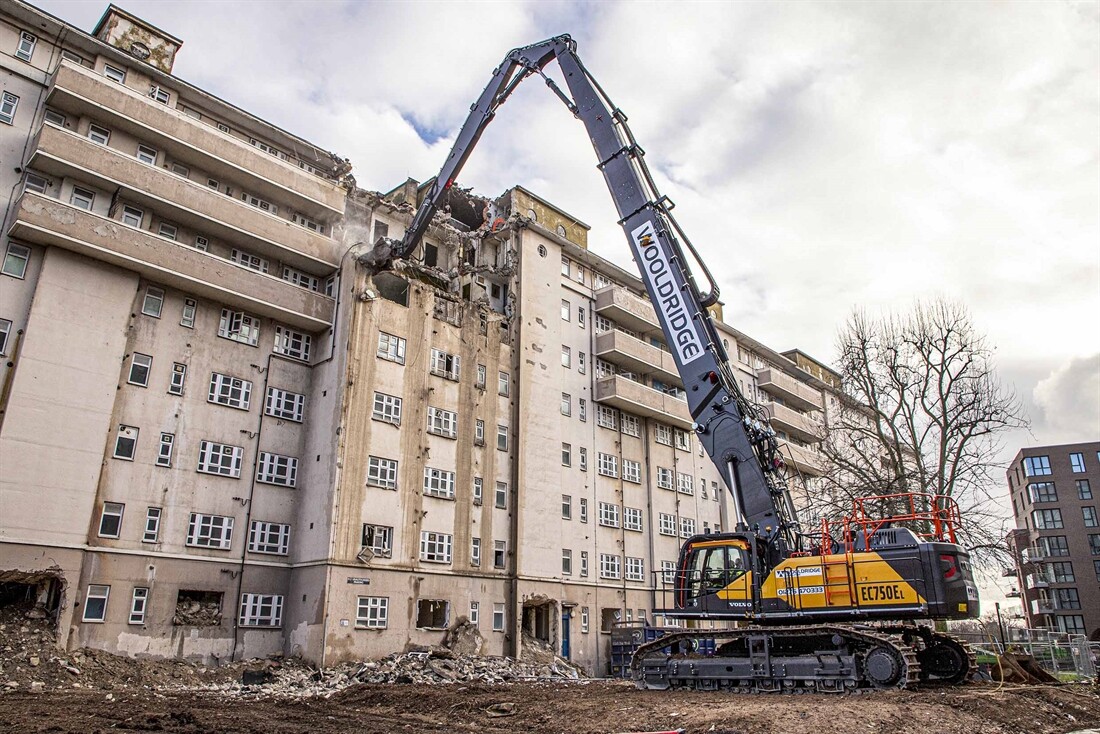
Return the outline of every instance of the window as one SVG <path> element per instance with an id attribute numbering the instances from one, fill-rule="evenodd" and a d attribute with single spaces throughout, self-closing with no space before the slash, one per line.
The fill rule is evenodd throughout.
<path id="1" fill-rule="evenodd" d="M 12 325 L 12 321 L 5 319 L 0 319 L 0 355 L 6 354 L 7 344 Z"/>
<path id="2" fill-rule="evenodd" d="M 677 525 L 675 516 L 671 514 L 661 513 L 659 515 L 659 534 L 662 535 L 674 537 L 677 535 Z"/>
<path id="3" fill-rule="evenodd" d="M 20 59 L 30 63 L 37 41 L 37 37 L 25 31 L 21 31 L 19 40 L 15 54 L 16 58 Z"/>
<path id="4" fill-rule="evenodd" d="M 1089 538 L 1090 554 L 1093 555 L 1100 555 L 1100 534 L 1091 534 L 1087 537 Z"/>
<path id="5" fill-rule="evenodd" d="M 249 410 L 252 382 L 220 373 L 212 372 L 208 392 L 208 402 L 243 410 Z"/>
<path id="6" fill-rule="evenodd" d="M 292 221 L 296 224 L 311 231 L 323 233 L 323 227 L 317 222 L 295 212 L 292 217 Z"/>
<path id="7" fill-rule="evenodd" d="M 586 578 L 589 574 L 589 556 L 588 551 L 582 551 L 580 553 L 580 560 L 579 577 Z"/>
<path id="8" fill-rule="evenodd" d="M 146 290 L 141 310 L 143 314 L 156 318 L 160 318 L 162 312 L 164 301 L 164 291 L 159 288 L 155 288 L 150 286 Z"/>
<path id="9" fill-rule="evenodd" d="M 124 504 L 118 503 L 104 502 L 102 508 L 98 533 L 99 537 L 118 538 L 120 534 L 121 527 L 124 509 Z"/>
<path id="10" fill-rule="evenodd" d="M 155 464 L 162 467 L 170 467 L 171 463 L 174 444 L 174 434 L 170 433 L 161 433 L 157 459 Z"/>
<path id="11" fill-rule="evenodd" d="M 689 495 L 693 495 L 694 493 L 693 477 L 691 475 L 677 472 L 677 491 L 682 494 Z"/>
<path id="12" fill-rule="evenodd" d="M 659 423 L 655 423 L 655 439 L 657 443 L 670 446 L 672 445 L 672 437 L 671 429 L 669 426 Z"/>
<path id="13" fill-rule="evenodd" d="M 374 486 L 392 490 L 396 490 L 398 461 L 374 456 L 369 456 L 366 482 L 367 486 Z"/>
<path id="14" fill-rule="evenodd" d="M 571 271 L 571 262 L 567 257 L 562 257 L 561 264 L 561 274 L 568 277 Z"/>
<path id="15" fill-rule="evenodd" d="M 644 559 L 637 557 L 626 557 L 625 570 L 625 579 L 628 581 L 634 581 L 639 582 L 644 580 Z"/>
<path id="16" fill-rule="evenodd" d="M 508 486 L 506 482 L 497 481 L 495 487 L 495 498 L 494 506 L 499 509 L 507 509 Z"/>
<path id="17" fill-rule="evenodd" d="M 680 429 L 674 428 L 673 431 L 674 444 L 677 449 L 685 451 L 690 451 L 690 444 L 687 432 Z"/>
<path id="18" fill-rule="evenodd" d="M 439 376 L 458 382 L 460 375 L 460 357 L 456 355 L 452 355 L 438 349 L 433 348 L 431 352 L 431 356 L 430 373 Z"/>
<path id="19" fill-rule="evenodd" d="M 275 327 L 275 335 L 274 352 L 298 360 L 309 361 L 312 336 L 280 325 Z"/>
<path id="20" fill-rule="evenodd" d="M 1069 455 L 1071 467 L 1071 471 L 1074 473 L 1082 473 L 1086 471 L 1083 453 L 1072 453 Z"/>
<path id="21" fill-rule="evenodd" d="M 479 601 L 471 601 L 470 606 L 469 617 L 469 621 L 476 626 L 479 620 Z"/>
<path id="22" fill-rule="evenodd" d="M 1048 456 L 1040 456 L 1036 457 L 1026 457 L 1024 461 L 1025 477 L 1051 475 L 1050 461 Z"/>
<path id="23" fill-rule="evenodd" d="M 231 252 L 230 260 L 236 264 L 249 269 L 264 273 L 269 272 L 269 261 L 266 259 L 246 251 L 234 248 Z"/>
<path id="24" fill-rule="evenodd" d="M 1054 589 L 1055 599 L 1055 605 L 1057 609 L 1079 609 L 1081 608 L 1078 590 L 1074 588 L 1067 588 L 1063 589 Z"/>
<path id="25" fill-rule="evenodd" d="M 598 314 L 594 315 L 594 325 L 597 333 L 604 333 L 613 330 L 612 322 L 607 318 Z"/>
<path id="26" fill-rule="evenodd" d="M 1089 480 L 1085 479 L 1080 479 L 1075 481 L 1079 500 L 1089 500 L 1093 499 L 1093 496 L 1090 485 Z"/>
<path id="27" fill-rule="evenodd" d="M 93 124 L 89 126 L 88 138 L 94 143 L 105 146 L 109 143 L 111 132 L 107 129 Z"/>
<path id="28" fill-rule="evenodd" d="M 1083 615 L 1060 615 L 1056 617 L 1058 631 L 1068 634 L 1083 635 L 1087 633 L 1085 626 Z"/>
<path id="29" fill-rule="evenodd" d="M 89 585 L 85 594 L 84 609 L 82 617 L 82 621 L 87 622 L 103 622 L 105 619 L 110 589 L 110 585 Z"/>
<path id="30" fill-rule="evenodd" d="M 1071 562 L 1058 562 L 1050 564 L 1053 573 L 1054 583 L 1071 583 L 1075 582 L 1075 576 L 1073 571 Z"/>
<path id="31" fill-rule="evenodd" d="M 1096 560 L 1098 561 L 1094 561 L 1094 571 L 1098 581 L 1100 581 L 1100 560 Z"/>
<path id="32" fill-rule="evenodd" d="M 66 50 L 62 50 L 61 54 L 64 59 L 67 59 L 79 65 L 84 65 L 84 61 L 82 57 L 70 51 Z"/>
<path id="33" fill-rule="evenodd" d="M 510 394 L 510 377 L 508 373 L 502 371 L 498 373 L 498 395 L 507 396 Z"/>
<path id="34" fill-rule="evenodd" d="M 199 462 L 197 472 L 213 474 L 235 478 L 240 478 L 243 455 L 243 448 L 204 440 L 200 444 Z"/>
<path id="35" fill-rule="evenodd" d="M 296 486 L 296 477 L 298 465 L 298 458 L 267 452 L 260 452 L 256 480 L 261 483 L 283 486 L 292 488 Z"/>
<path id="36" fill-rule="evenodd" d="M 154 85 L 150 87 L 149 96 L 159 103 L 167 105 L 170 100 L 170 92 L 158 86 Z"/>
<path id="37" fill-rule="evenodd" d="M 493 631 L 503 632 L 505 628 L 505 603 L 494 603 L 493 608 L 492 627 Z"/>
<path id="38" fill-rule="evenodd" d="M 271 203 L 245 192 L 241 192 L 241 199 L 251 206 L 272 214 L 277 214 L 278 210 L 278 207 Z"/>
<path id="39" fill-rule="evenodd" d="M 451 563 L 452 553 L 452 536 L 448 534 L 437 533 L 428 531 L 422 531 L 420 543 L 420 560 L 437 563 Z"/>
<path id="40" fill-rule="evenodd" d="M 719 502 L 719 494 L 718 483 L 715 481 L 711 481 L 712 498 L 715 502 Z"/>
<path id="41" fill-rule="evenodd" d="M 561 363 L 563 367 L 567 368 L 571 368 L 571 349 L 568 347 L 563 345 L 561 349 Z"/>
<path id="42" fill-rule="evenodd" d="M 22 279 L 25 275 L 30 256 L 30 248 L 9 242 L 6 252 L 2 268 L 3 274 Z"/>
<path id="43" fill-rule="evenodd" d="M 269 386 L 265 403 L 265 413 L 276 418 L 302 423 L 304 410 L 304 395 Z"/>
<path id="44" fill-rule="evenodd" d="M 90 211 L 93 207 L 95 196 L 94 192 L 84 189 L 75 186 L 70 197 L 70 203 L 77 208 Z"/>
<path id="45" fill-rule="evenodd" d="M 158 229 L 158 236 L 172 241 L 176 241 L 178 233 L 178 229 L 175 225 L 165 222 L 160 222 Z"/>
<path id="46" fill-rule="evenodd" d="M 598 521 L 600 526 L 618 528 L 620 524 L 620 519 L 619 506 L 613 503 L 600 502 L 598 506 Z"/>
<path id="47" fill-rule="evenodd" d="M 152 360 L 151 356 L 138 353 L 134 353 L 131 357 L 131 363 L 127 381 L 130 384 L 146 387 L 148 383 Z"/>
<path id="48" fill-rule="evenodd" d="M 143 533 L 142 542 L 147 543 L 157 543 L 159 535 L 159 529 L 162 513 L 162 509 L 158 507 L 148 507 L 145 521 L 145 525 Z"/>
<path id="49" fill-rule="evenodd" d="M 496 446 L 497 450 L 504 451 L 508 451 L 509 437 L 509 430 L 507 425 L 498 425 L 497 427 Z"/>
<path id="50" fill-rule="evenodd" d="M 506 541 L 502 540 L 494 540 L 494 568 L 503 569 L 506 567 Z"/>
<path id="51" fill-rule="evenodd" d="M 643 531 L 643 516 L 641 508 L 624 507 L 624 529 L 639 532 Z"/>
<path id="52" fill-rule="evenodd" d="M 562 465 L 567 467 L 571 466 L 571 445 L 563 442 L 561 452 L 561 461 Z"/>
<path id="53" fill-rule="evenodd" d="M 170 379 L 170 384 L 168 390 L 168 394 L 179 395 L 183 394 L 187 370 L 187 365 L 180 363 L 173 363 L 172 373 Z"/>
<path id="54" fill-rule="evenodd" d="M 393 528 L 389 526 L 383 526 L 371 524 L 363 524 L 362 546 L 371 550 L 376 556 L 387 558 L 391 556 L 392 550 Z"/>
<path id="55" fill-rule="evenodd" d="M 599 405 L 597 408 L 597 425 L 601 427 L 616 430 L 618 426 L 618 410 L 604 405 Z"/>
<path id="56" fill-rule="evenodd" d="M 578 408 L 579 420 L 583 422 L 587 422 L 587 400 L 584 398 L 578 398 Z"/>
<path id="57" fill-rule="evenodd" d="M 1032 502 L 1057 502 L 1058 498 L 1054 482 L 1043 482 L 1041 483 L 1033 483 L 1028 485 L 1028 491 Z"/>
<path id="58" fill-rule="evenodd" d="M 128 623 L 132 625 L 140 625 L 144 623 L 149 591 L 148 587 L 134 587 L 132 594 L 131 608 Z"/>
<path id="59" fill-rule="evenodd" d="M 571 495 L 562 494 L 561 504 L 562 510 L 561 509 L 563 519 L 572 519 L 572 499 Z"/>
<path id="60" fill-rule="evenodd" d="M 640 463 L 632 460 L 624 459 L 623 462 L 623 480 L 629 482 L 639 484 L 641 483 L 640 470 Z"/>
<path id="61" fill-rule="evenodd" d="M 471 566 L 478 567 L 481 565 L 481 539 L 477 537 L 473 537 L 471 540 L 471 555 L 470 560 Z"/>
<path id="62" fill-rule="evenodd" d="M 195 237 L 194 248 L 200 251 L 207 252 L 209 248 L 209 241 L 207 237 L 198 235 Z"/>
<path id="63" fill-rule="evenodd" d="M 571 395 L 563 392 L 561 395 L 561 400 L 560 411 L 562 415 L 567 417 L 571 415 Z"/>
<path id="64" fill-rule="evenodd" d="M 632 415 L 625 413 L 621 413 L 621 432 L 624 434 L 636 437 L 640 437 L 640 422 L 637 416 Z"/>
<path id="65" fill-rule="evenodd" d="M 120 69 L 109 64 L 105 64 L 103 73 L 107 78 L 115 82 L 122 84 L 125 82 L 126 72 L 124 69 Z"/>
<path id="66" fill-rule="evenodd" d="M 1069 556 L 1068 542 L 1066 536 L 1047 536 L 1039 539 L 1039 543 L 1045 555 L 1054 556 Z"/>
<path id="67" fill-rule="evenodd" d="M 144 214 L 142 210 L 129 206 L 124 206 L 121 220 L 125 225 L 137 228 L 141 227 L 143 220 Z"/>
<path id="68" fill-rule="evenodd" d="M 680 538 L 688 538 L 695 534 L 696 524 L 694 519 L 682 517 L 680 520 Z"/>
<path id="69" fill-rule="evenodd" d="M 388 622 L 388 597 L 369 597 L 361 596 L 357 597 L 356 628 L 363 629 L 386 629 Z"/>
<path id="70" fill-rule="evenodd" d="M 674 580 L 675 568 L 675 562 L 666 560 L 662 560 L 660 563 L 661 567 L 661 582 L 664 584 L 672 584 Z"/>
<path id="71" fill-rule="evenodd" d="M 571 313 L 571 305 L 569 301 L 563 299 L 561 302 L 561 307 L 560 311 L 561 319 L 566 322 L 570 321 Z"/>
<path id="72" fill-rule="evenodd" d="M 143 163 L 154 166 L 156 165 L 157 161 L 158 152 L 154 149 L 144 145 L 139 145 L 136 154 L 137 159 Z"/>
<path id="73" fill-rule="evenodd" d="M 588 455 L 586 447 L 578 447 L 578 465 L 580 470 L 586 472 L 588 468 Z"/>
<path id="74" fill-rule="evenodd" d="M 443 470 L 429 467 L 425 467 L 424 472 L 423 489 L 423 493 L 428 496 L 432 496 L 447 499 L 453 499 L 455 495 L 455 472 Z"/>
<path id="75" fill-rule="evenodd" d="M 598 454 L 598 473 L 601 475 L 616 478 L 618 477 L 618 457 L 614 455 L 600 452 Z"/>
<path id="76" fill-rule="evenodd" d="M 1036 529 L 1059 529 L 1064 527 L 1060 509 L 1033 510 L 1032 515 L 1033 524 Z"/>
<path id="77" fill-rule="evenodd" d="M 481 390 L 484 390 L 486 386 L 487 374 L 487 370 L 486 366 L 482 364 L 477 364 L 475 388 L 476 387 Z"/>
<path id="78" fill-rule="evenodd" d="M 233 311 L 229 309 L 222 309 L 219 325 L 218 336 L 235 341 L 253 346 L 258 344 L 260 322 L 257 318 L 240 311 Z"/>
<path id="79" fill-rule="evenodd" d="M 46 194 L 50 186 L 49 180 L 32 172 L 27 172 L 24 186 L 24 190 L 42 194 Z"/>
<path id="80" fill-rule="evenodd" d="M 378 342 L 377 356 L 382 359 L 400 364 L 405 364 L 406 339 L 384 332 L 380 332 Z"/>
<path id="81" fill-rule="evenodd" d="M 617 579 L 621 578 L 621 557 L 614 554 L 606 554 L 600 553 L 600 578 L 607 579 Z"/>
<path id="82" fill-rule="evenodd" d="M 287 555 L 288 551 L 291 525 L 262 521 L 251 521 L 248 548 L 249 552 L 277 555 Z"/>
<path id="83" fill-rule="evenodd" d="M 417 608 L 416 627 L 424 629 L 444 629 L 448 626 L 450 603 L 445 600 L 417 599 Z"/>
<path id="84" fill-rule="evenodd" d="M 252 593 L 245 593 L 241 595 L 240 626 L 267 627 L 280 627 L 281 619 L 283 603 L 283 595 L 264 595 Z"/>
<path id="85" fill-rule="evenodd" d="M 581 608 L 581 613 L 580 617 L 581 621 L 581 632 L 587 634 L 590 630 L 590 608 L 586 606 Z"/>
<path id="86" fill-rule="evenodd" d="M 320 287 L 320 283 L 318 278 L 304 272 L 284 265 L 282 279 L 299 287 L 312 291 L 318 291 Z"/>
<path id="87" fill-rule="evenodd" d="M 657 474 L 656 483 L 658 488 L 672 490 L 673 488 L 673 473 L 671 469 L 659 466 L 657 469 Z"/>
<path id="88" fill-rule="evenodd" d="M 428 433 L 449 438 L 456 438 L 457 434 L 457 413 L 443 409 L 429 406 L 428 410 L 427 427 Z"/>
<path id="89" fill-rule="evenodd" d="M 586 374 L 586 353 L 582 351 L 577 353 L 578 363 L 578 371 L 581 375 Z"/>
<path id="90" fill-rule="evenodd" d="M 1098 521 L 1096 508 L 1093 506 L 1082 507 L 1083 518 L 1085 527 L 1093 528 L 1098 526 Z"/>
<path id="91" fill-rule="evenodd" d="M 186 542 L 187 546 L 205 547 L 226 550 L 230 549 L 234 519 L 231 517 L 191 513 L 189 519 L 188 533 Z"/>
<path id="92" fill-rule="evenodd" d="M 114 458 L 133 461 L 136 450 L 136 444 L 140 430 L 136 427 L 120 425 L 117 432 L 116 438 L 116 442 L 113 454 Z"/>
<path id="93" fill-rule="evenodd" d="M 568 549 L 562 549 L 562 575 L 572 575 L 572 550 Z"/>
<path id="94" fill-rule="evenodd" d="M 402 399 L 397 397 L 378 392 L 375 392 L 372 419 L 390 423 L 396 425 L 400 425 L 401 419 L 401 411 Z"/>
<path id="95" fill-rule="evenodd" d="M 173 173 L 180 176 L 184 178 L 189 178 L 190 171 L 188 167 L 178 162 L 173 162 L 170 169 Z"/>

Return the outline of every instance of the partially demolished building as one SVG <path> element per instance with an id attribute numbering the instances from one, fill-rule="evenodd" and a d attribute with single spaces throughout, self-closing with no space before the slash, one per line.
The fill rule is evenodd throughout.
<path id="1" fill-rule="evenodd" d="M 285 653 L 328 664 L 436 643 L 465 619 L 480 632 L 482 653 L 523 655 L 527 645 L 552 649 L 597 673 L 607 672 L 610 625 L 650 618 L 656 577 L 671 568 L 682 538 L 726 526 L 722 481 L 692 435 L 678 376 L 639 280 L 587 249 L 588 226 L 518 185 L 493 200 L 457 189 L 413 256 L 383 268 L 374 247 L 380 236 L 400 237 L 425 189 L 411 180 L 386 193 L 359 190 L 346 162 L 171 75 L 172 58 L 182 42 L 112 5 L 91 36 L 18 1 L 0 15 L 0 55 L 6 82 L 0 152 L 20 166 L 0 170 L 0 183 L 14 194 L 4 216 L 0 284 L 0 463 L 0 602 L 24 601 L 57 619 L 62 643 L 142 656 L 179 656 L 215 660 Z M 720 322 L 745 391 L 767 405 L 793 467 L 810 480 L 822 470 L 816 449 L 830 385 L 805 370 L 808 356 L 781 355 Z"/>

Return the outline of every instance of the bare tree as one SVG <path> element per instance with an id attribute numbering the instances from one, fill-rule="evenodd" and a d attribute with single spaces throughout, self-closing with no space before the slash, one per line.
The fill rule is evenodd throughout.
<path id="1" fill-rule="evenodd" d="M 941 299 L 919 303 L 908 313 L 876 319 L 855 311 L 838 334 L 839 362 L 843 395 L 839 408 L 832 417 L 823 447 L 829 468 L 821 486 L 836 512 L 850 509 L 852 497 L 917 492 L 952 498 L 963 513 L 959 540 L 979 562 L 999 559 L 1005 551 L 1000 477 L 995 475 L 1002 432 L 1028 425 L 1015 394 L 998 383 L 993 364 L 993 352 L 982 335 L 976 331 L 966 307 Z"/>

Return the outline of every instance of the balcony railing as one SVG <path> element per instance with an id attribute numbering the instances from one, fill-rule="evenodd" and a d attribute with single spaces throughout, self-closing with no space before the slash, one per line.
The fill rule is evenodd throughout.
<path id="1" fill-rule="evenodd" d="M 672 355 L 651 344 L 645 342 L 619 330 L 613 330 L 596 335 L 595 350 L 596 356 L 606 361 L 619 366 L 630 372 L 645 375 L 651 375 L 664 382 L 680 385 L 681 381 Z"/>
<path id="2" fill-rule="evenodd" d="M 662 422 L 687 430 L 691 428 L 692 423 L 686 402 L 668 394 L 656 390 L 621 376 L 617 375 L 598 379 L 596 383 L 595 398 L 596 402 L 609 405 L 632 414 L 650 417 Z"/>
<path id="3" fill-rule="evenodd" d="M 824 400 L 820 391 L 802 383 L 793 377 L 777 369 L 768 367 L 757 371 L 757 381 L 759 388 L 768 393 L 780 397 L 789 405 L 805 411 L 819 411 L 824 409 Z"/>
<path id="4" fill-rule="evenodd" d="M 770 402 L 763 405 L 773 428 L 785 431 L 789 434 L 796 436 L 807 442 L 819 442 L 824 436 L 824 430 L 821 424 L 805 415 L 775 402 Z"/>

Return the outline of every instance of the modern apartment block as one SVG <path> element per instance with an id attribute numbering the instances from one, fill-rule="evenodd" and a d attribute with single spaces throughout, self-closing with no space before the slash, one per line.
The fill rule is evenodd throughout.
<path id="1" fill-rule="evenodd" d="M 1096 495 L 1100 490 L 1100 442 L 1025 448 L 1018 453 L 1008 471 L 1007 477 L 1017 529 L 1009 534 L 1009 543 L 1016 559 L 1016 573 L 1028 626 L 1087 636 L 1093 640 L 1100 640 L 1100 520 Z"/>
<path id="2" fill-rule="evenodd" d="M 523 655 L 525 644 L 547 644 L 597 673 L 607 671 L 610 624 L 651 617 L 656 579 L 671 568 L 684 537 L 727 527 L 725 485 L 693 435 L 680 380 L 640 280 L 587 249 L 588 226 L 518 185 L 493 200 L 453 189 L 449 205 L 412 256 L 380 272 L 366 256 L 380 236 L 400 237 L 426 189 L 411 180 L 384 194 L 356 189 L 339 158 L 171 75 L 181 41 L 112 5 L 90 36 L 18 1 L 3 5 L 0 34 L 5 106 L 0 125 L 3 189 L 14 192 L 3 221 L 0 332 L 0 600 L 31 588 L 43 613 L 56 616 L 63 643 L 132 655 L 224 659 L 283 653 L 327 664 L 436 643 L 464 617 L 480 628 L 484 654 Z M 802 504 L 824 464 L 816 449 L 836 375 L 799 351 L 780 354 L 721 322 L 714 312 L 744 393 L 764 405 L 784 444 L 796 496 Z"/>

